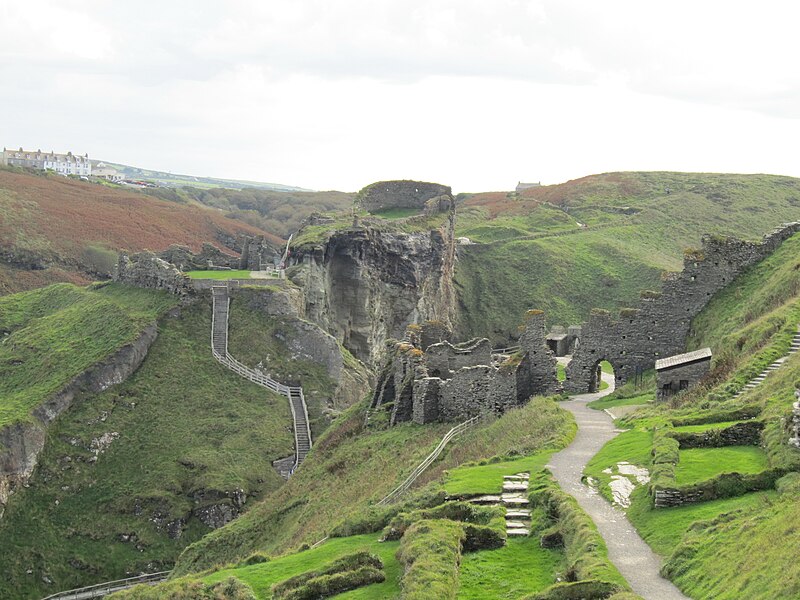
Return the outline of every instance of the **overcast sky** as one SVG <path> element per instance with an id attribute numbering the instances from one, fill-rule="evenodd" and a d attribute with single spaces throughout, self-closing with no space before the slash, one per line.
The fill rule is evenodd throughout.
<path id="1" fill-rule="evenodd" d="M 0 130 L 3 146 L 87 153 L 92 157 L 180 173 L 275 182 L 317 189 L 354 190 L 379 179 L 411 178 L 448 183 L 457 191 L 510 190 L 519 180 L 555 183 L 593 173 L 623 170 L 762 172 L 800 176 L 800 33 L 800 6 L 797 2 L 556 0 L 189 0 L 73 0 L 0 1 Z"/>

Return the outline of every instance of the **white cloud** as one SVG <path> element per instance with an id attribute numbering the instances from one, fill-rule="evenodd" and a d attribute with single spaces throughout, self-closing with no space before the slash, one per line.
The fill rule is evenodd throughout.
<path id="1" fill-rule="evenodd" d="M 65 149 L 154 168 L 200 174 L 274 181 L 310 187 L 352 189 L 383 177 L 413 177 L 443 181 L 460 190 L 510 189 L 518 179 L 559 180 L 607 170 L 665 169 L 800 173 L 792 158 L 800 126 L 800 73 L 793 64 L 800 45 L 794 30 L 800 10 L 791 3 L 675 2 L 665 5 L 626 0 L 604 3 L 573 0 L 382 0 L 316 0 L 132 2 L 41 0 L 0 6 L 0 78 L 8 83 L 0 99 L 5 144 Z"/>

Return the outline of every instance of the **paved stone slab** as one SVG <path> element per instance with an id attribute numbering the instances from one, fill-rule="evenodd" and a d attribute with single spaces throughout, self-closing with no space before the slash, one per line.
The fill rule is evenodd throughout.
<path id="1" fill-rule="evenodd" d="M 507 519 L 525 519 L 530 520 L 530 510 L 526 509 L 511 509 L 507 510 L 505 517 Z"/>
<path id="2" fill-rule="evenodd" d="M 509 482 L 504 484 L 502 488 L 504 492 L 523 492 L 528 490 L 528 483 L 515 483 Z"/>
<path id="3" fill-rule="evenodd" d="M 485 495 L 466 500 L 467 502 L 479 504 L 496 504 L 502 501 L 501 496 L 497 495 Z"/>
<path id="4" fill-rule="evenodd" d="M 510 537 L 516 537 L 529 536 L 531 532 L 527 529 L 513 529 L 508 531 L 507 532 L 507 536 Z"/>

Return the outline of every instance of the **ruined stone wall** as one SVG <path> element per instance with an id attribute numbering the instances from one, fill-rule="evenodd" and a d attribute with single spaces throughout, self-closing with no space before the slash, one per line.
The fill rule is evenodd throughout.
<path id="1" fill-rule="evenodd" d="M 446 209 L 446 205 L 438 200 L 434 203 L 428 203 L 431 199 L 444 197 L 452 199 L 452 191 L 450 187 L 434 183 L 406 180 L 376 182 L 367 186 L 358 193 L 357 201 L 363 209 L 372 212 L 393 208 L 417 208 L 421 211 L 436 212 Z"/>
<path id="2" fill-rule="evenodd" d="M 480 339 L 457 345 L 444 342 L 432 345 L 425 351 L 419 348 L 420 328 L 415 326 L 408 328 L 408 341 L 397 343 L 390 358 L 380 374 L 371 405 L 371 410 L 391 406 L 390 424 L 411 420 L 418 423 L 462 421 L 481 413 L 502 414 L 512 408 L 523 405 L 535 394 L 549 394 L 558 391 L 555 359 L 545 344 L 544 314 L 536 311 L 530 314 L 522 338 L 523 350 L 498 365 L 488 340 Z"/>
<path id="3" fill-rule="evenodd" d="M 582 328 L 579 344 L 567 369 L 567 380 L 564 386 L 568 392 L 583 392 L 591 390 L 595 367 L 602 360 L 607 360 L 614 366 L 616 383 L 619 386 L 639 372 L 653 368 L 657 359 L 683 352 L 692 319 L 703 309 L 713 296 L 747 268 L 770 255 L 783 241 L 800 231 L 800 223 L 789 223 L 765 236 L 761 244 L 714 236 L 703 236 L 701 249 L 686 254 L 683 271 L 666 275 L 660 294 L 644 294 L 638 309 L 623 309 L 617 319 L 606 311 L 594 310 Z"/>
<path id="4" fill-rule="evenodd" d="M 174 265 L 158 257 L 150 252 L 142 252 L 129 256 L 121 253 L 112 279 L 122 283 L 144 288 L 162 290 L 181 296 L 186 295 L 190 289 L 188 280 Z"/>
<path id="5" fill-rule="evenodd" d="M 261 267 L 274 266 L 276 256 L 280 257 L 283 254 L 269 244 L 263 236 L 259 236 L 253 237 L 247 236 L 243 239 L 241 256 L 238 262 L 237 268 L 249 270 L 259 270 Z"/>

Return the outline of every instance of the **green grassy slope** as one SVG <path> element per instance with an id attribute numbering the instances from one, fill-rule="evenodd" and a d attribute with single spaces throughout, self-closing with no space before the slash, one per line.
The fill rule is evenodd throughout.
<path id="1" fill-rule="evenodd" d="M 139 336 L 142 330 L 175 303 L 176 299 L 164 293 L 155 293 L 114 285 L 91 289 L 79 288 L 69 284 L 58 284 L 47 288 L 0 298 L 0 334 L 6 333 L 0 344 L 0 427 L 29 419 L 32 410 L 48 399 L 90 366 L 102 360 Z"/>
<path id="2" fill-rule="evenodd" d="M 160 323 L 160 333 L 142 367 L 125 382 L 97 395 L 82 398 L 51 427 L 40 463 L 28 487 L 13 495 L 0 525 L 0 598 L 37 598 L 54 591 L 126 576 L 131 573 L 169 568 L 181 549 L 209 531 L 191 512 L 206 505 L 232 502 L 226 498 L 239 489 L 247 495 L 246 508 L 283 484 L 270 462 L 294 451 L 287 400 L 245 381 L 221 366 L 212 358 L 209 346 L 210 301 L 204 300 L 184 310 L 179 318 L 168 317 Z M 137 290 L 108 299 L 106 305 L 131 303 L 139 294 L 159 296 Z M 185 519 L 180 539 L 168 537 L 169 523 Z M 103 438 L 111 444 L 100 451 Z M 44 310 L 42 301 L 31 312 Z"/>
<path id="3" fill-rule="evenodd" d="M 800 386 L 800 354 L 794 354 L 758 387 L 737 398 L 732 397 L 750 377 L 788 350 L 789 342 L 800 321 L 800 236 L 795 236 L 784 243 L 771 257 L 751 268 L 715 297 L 692 324 L 691 348 L 711 346 L 715 354 L 711 376 L 707 382 L 665 404 L 650 406 L 621 420 L 634 429 L 610 442 L 588 465 L 586 472 L 607 485 L 601 470 L 623 460 L 651 468 L 647 442 L 652 427 L 674 422 L 684 434 L 733 425 L 742 407 L 756 407 L 764 424 L 761 449 L 753 447 L 698 448 L 680 451 L 675 473 L 678 487 L 687 483 L 706 481 L 723 472 L 753 473 L 769 468 L 790 472 L 771 490 L 666 509 L 652 509 L 652 501 L 643 486 L 635 491 L 628 516 L 648 543 L 667 559 L 663 570 L 691 598 L 796 598 L 800 592 L 800 578 L 794 549 L 800 544 L 796 511 L 800 493 L 797 483 L 800 466 L 800 451 L 788 445 L 790 419 L 795 388 Z"/>
<path id="4" fill-rule="evenodd" d="M 563 184 L 526 190 L 520 198 L 484 193 L 462 199 L 457 220 L 457 235 L 469 236 L 478 245 L 461 247 L 456 279 L 462 310 L 461 333 L 486 336 L 500 343 L 515 333 L 520 316 L 530 307 L 547 310 L 549 322 L 565 324 L 584 321 L 593 307 L 615 309 L 635 304 L 642 289 L 658 288 L 661 270 L 680 270 L 684 248 L 698 245 L 701 234 L 712 233 L 756 239 L 782 222 L 800 218 L 800 179 L 763 175 L 734 175 L 650 172 L 646 173 L 613 173 L 587 177 Z"/>
<path id="5" fill-rule="evenodd" d="M 186 550 L 178 563 L 178 574 L 200 570 L 242 558 L 251 552 L 261 550 L 274 555 L 321 538 L 342 519 L 356 514 L 391 491 L 438 443 L 451 424 L 425 425 L 406 424 L 385 429 L 364 429 L 364 404 L 353 407 L 336 420 L 314 447 L 304 463 L 287 484 L 238 520 L 204 538 Z M 441 460 L 436 462 L 419 480 L 419 486 L 439 480 L 445 470 L 465 463 L 498 455 L 529 455 L 543 448 L 563 445 L 572 428 L 570 417 L 551 400 L 540 399 L 497 420 L 477 427 L 452 443 Z M 493 483 L 499 489 L 502 476 Z"/>

